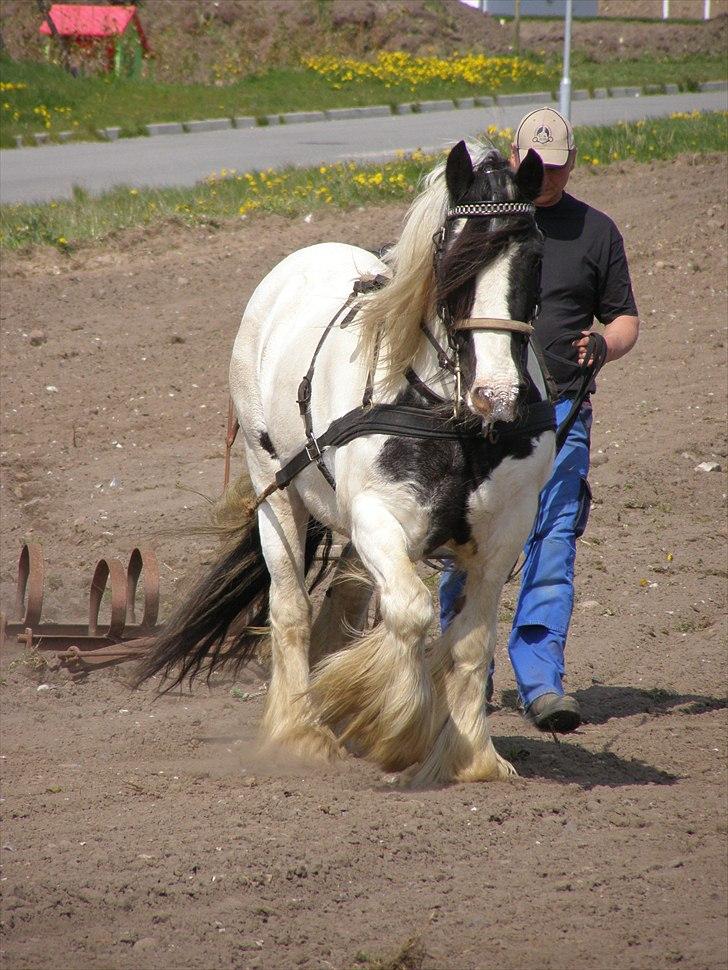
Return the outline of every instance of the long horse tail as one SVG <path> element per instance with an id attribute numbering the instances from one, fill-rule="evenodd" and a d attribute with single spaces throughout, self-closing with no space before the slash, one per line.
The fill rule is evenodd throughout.
<path id="1" fill-rule="evenodd" d="M 151 651 L 140 663 L 132 680 L 135 688 L 161 672 L 165 678 L 159 691 L 165 693 L 188 679 L 190 683 L 202 672 L 209 679 L 214 672 L 223 667 L 237 670 L 251 660 L 267 631 L 270 576 L 262 551 L 257 516 L 250 510 L 255 494 L 240 481 L 230 489 L 216 515 L 218 525 L 211 530 L 227 538 L 227 548 L 166 622 Z M 306 541 L 305 565 L 308 572 L 319 544 L 331 534 L 315 520 L 311 520 Z"/>

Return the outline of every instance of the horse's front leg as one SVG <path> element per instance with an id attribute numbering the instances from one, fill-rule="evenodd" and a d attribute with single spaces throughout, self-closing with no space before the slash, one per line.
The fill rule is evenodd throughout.
<path id="1" fill-rule="evenodd" d="M 388 770 L 399 770 L 422 759 L 431 741 L 433 718 L 433 695 L 431 678 L 424 659 L 424 636 L 433 616 L 432 597 L 419 577 L 407 551 L 407 537 L 401 524 L 377 495 L 361 494 L 352 502 L 352 539 L 362 561 L 379 589 L 382 621 L 373 631 L 364 634 L 352 646 L 324 659 L 315 671 L 310 693 L 314 707 L 322 722 L 340 731 L 342 739 L 354 741 L 357 747 Z"/>
<path id="2" fill-rule="evenodd" d="M 456 781 L 464 782 L 506 779 L 517 774 L 513 766 L 496 752 L 490 736 L 486 714 L 486 696 L 487 674 L 495 650 L 498 606 L 502 589 L 529 531 L 535 499 L 533 503 L 496 517 L 497 528 L 492 527 L 483 533 L 470 549 L 463 551 L 462 564 L 467 570 L 464 606 L 433 649 L 431 667 L 437 691 L 439 732 L 422 765 L 405 780 L 415 786 Z"/>
<path id="3" fill-rule="evenodd" d="M 302 757 L 331 758 L 343 752 L 330 731 L 314 722 L 306 692 L 309 685 L 309 652 L 311 621 L 311 604 L 306 590 L 304 570 L 304 547 L 308 514 L 293 489 L 286 494 L 279 493 L 270 497 L 259 513 L 261 545 L 271 577 L 270 596 L 271 674 L 262 729 L 265 741 L 282 745 Z"/>

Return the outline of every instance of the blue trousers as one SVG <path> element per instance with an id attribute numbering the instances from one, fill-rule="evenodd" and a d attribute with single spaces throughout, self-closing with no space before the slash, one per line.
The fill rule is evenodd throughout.
<path id="1" fill-rule="evenodd" d="M 509 653 L 522 703 L 526 708 L 543 693 L 563 694 L 564 652 L 574 601 L 574 571 L 577 539 L 586 529 L 591 498 L 587 481 L 592 415 L 590 402 L 585 402 L 554 464 L 551 476 L 541 493 L 538 516 L 524 548 L 525 561 L 521 574 L 521 585 L 509 642 Z M 456 602 L 464 587 L 466 575 L 451 568 L 443 573 L 440 584 L 440 616 L 442 630 L 447 627 L 455 614 Z M 563 421 L 571 407 L 571 401 L 566 399 L 556 403 L 557 425 Z"/>

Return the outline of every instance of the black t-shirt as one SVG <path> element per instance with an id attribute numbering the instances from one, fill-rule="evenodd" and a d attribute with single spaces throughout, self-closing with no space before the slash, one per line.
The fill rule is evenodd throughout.
<path id="1" fill-rule="evenodd" d="M 541 301 L 539 314 L 535 321 L 535 335 L 561 394 L 577 389 L 579 372 L 576 349 L 571 345 L 581 332 L 592 327 L 594 317 L 605 325 L 621 315 L 637 315 L 623 240 L 616 226 L 608 216 L 565 193 L 560 201 L 551 207 L 537 207 L 535 220 L 545 236 L 541 283 Z"/>

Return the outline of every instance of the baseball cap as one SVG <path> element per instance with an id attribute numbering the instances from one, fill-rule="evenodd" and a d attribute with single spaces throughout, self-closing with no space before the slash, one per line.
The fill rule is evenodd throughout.
<path id="1" fill-rule="evenodd" d="M 534 110 L 526 115 L 521 121 L 516 132 L 515 139 L 520 161 L 523 161 L 530 147 L 534 149 L 546 165 L 562 166 L 567 163 L 570 151 L 575 147 L 572 126 L 566 118 L 553 108 L 545 107 Z"/>

